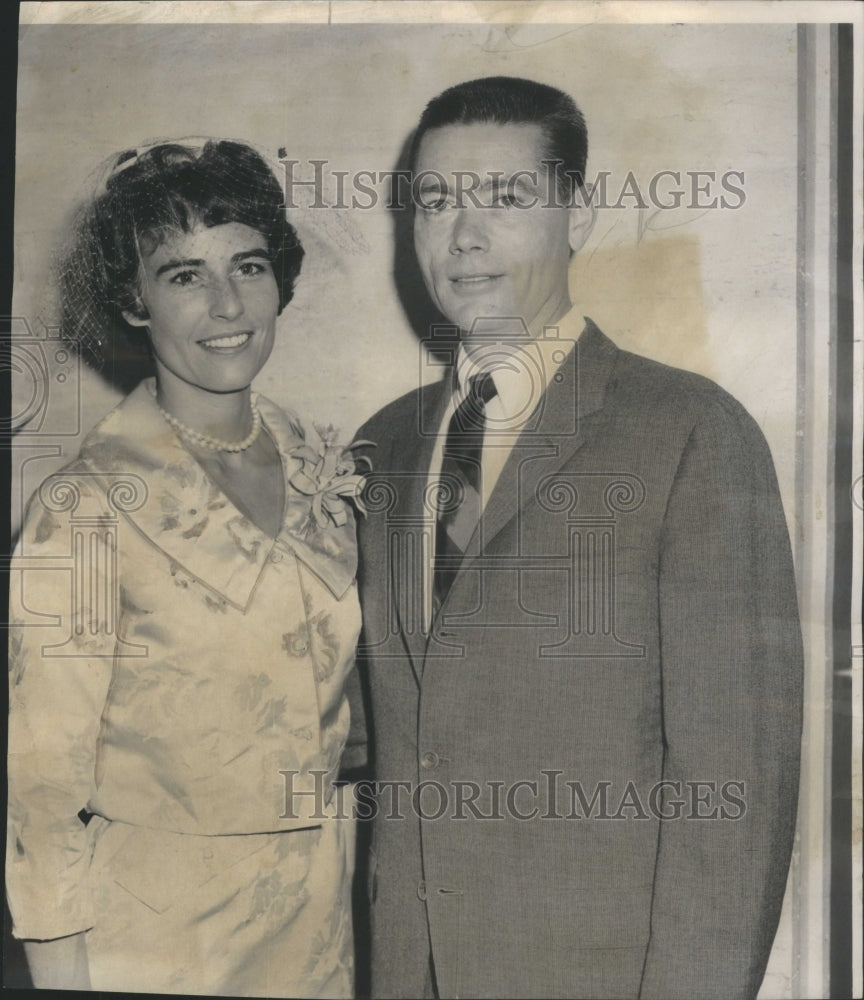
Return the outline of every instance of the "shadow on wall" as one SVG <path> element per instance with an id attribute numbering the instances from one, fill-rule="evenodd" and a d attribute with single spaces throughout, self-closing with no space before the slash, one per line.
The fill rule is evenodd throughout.
<path id="1" fill-rule="evenodd" d="M 398 297 L 414 334 L 421 340 L 429 339 L 434 325 L 448 324 L 448 320 L 437 310 L 427 292 L 414 249 L 413 234 L 414 211 L 409 194 L 403 188 L 400 208 L 399 190 L 392 190 L 388 205 L 393 226 L 393 275 Z M 407 171 L 409 163 L 409 153 L 413 135 L 412 131 L 402 145 L 394 170 Z"/>

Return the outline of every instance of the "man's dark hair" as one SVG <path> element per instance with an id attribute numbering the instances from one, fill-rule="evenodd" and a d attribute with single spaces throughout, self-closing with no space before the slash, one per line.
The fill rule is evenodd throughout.
<path id="1" fill-rule="evenodd" d="M 420 119 L 410 147 L 409 166 L 413 174 L 422 137 L 431 129 L 456 124 L 536 124 L 541 127 L 546 141 L 545 158 L 556 163 L 556 176 L 559 194 L 569 204 L 576 190 L 583 187 L 587 160 L 588 142 L 585 118 L 571 97 L 556 88 L 524 78 L 499 76 L 482 78 L 461 83 L 446 90 L 428 103 Z"/>

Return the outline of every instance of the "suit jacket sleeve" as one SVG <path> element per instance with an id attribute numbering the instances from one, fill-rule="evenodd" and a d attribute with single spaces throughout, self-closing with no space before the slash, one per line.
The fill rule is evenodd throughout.
<path id="1" fill-rule="evenodd" d="M 802 651 L 789 539 L 770 454 L 756 423 L 725 393 L 705 408 L 684 449 L 669 499 L 660 549 L 659 600 L 664 738 L 664 778 L 686 803 L 680 818 L 661 821 L 654 883 L 650 938 L 641 990 L 641 998 L 755 997 L 764 974 L 780 912 L 793 839 L 799 771 L 802 683 Z M 721 789 L 727 781 L 730 795 L 725 802 Z"/>

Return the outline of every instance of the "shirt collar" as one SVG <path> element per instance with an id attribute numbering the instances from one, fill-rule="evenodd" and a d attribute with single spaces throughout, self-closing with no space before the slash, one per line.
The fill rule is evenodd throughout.
<path id="1" fill-rule="evenodd" d="M 469 355 L 463 344 L 459 345 L 454 376 L 454 402 L 457 406 L 468 394 L 472 378 L 483 372 L 488 372 L 493 378 L 501 416 L 516 428 L 530 416 L 558 370 L 572 351 L 586 321 L 576 309 L 571 309 L 556 325 L 545 328 L 543 337 L 493 340 Z"/>

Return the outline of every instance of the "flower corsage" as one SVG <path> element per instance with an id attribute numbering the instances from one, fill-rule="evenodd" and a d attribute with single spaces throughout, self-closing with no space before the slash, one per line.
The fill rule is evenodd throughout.
<path id="1" fill-rule="evenodd" d="M 289 480 L 290 485 L 300 493 L 310 498 L 308 527 L 326 528 L 330 524 L 340 527 L 347 522 L 346 503 L 350 499 L 361 514 L 366 513 L 361 497 L 365 482 L 364 471 L 371 471 L 371 463 L 367 456 L 354 456 L 353 451 L 358 448 L 375 445 L 368 441 L 356 441 L 344 448 L 336 442 L 336 432 L 332 426 L 321 428 L 315 425 L 322 446 L 317 450 L 307 442 L 296 447 L 288 453 L 301 461 L 301 467 Z"/>

